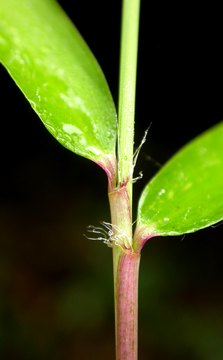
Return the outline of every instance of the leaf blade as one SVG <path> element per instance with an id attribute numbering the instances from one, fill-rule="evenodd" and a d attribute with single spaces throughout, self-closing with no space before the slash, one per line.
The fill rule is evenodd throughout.
<path id="1" fill-rule="evenodd" d="M 209 130 L 199 136 L 184 147 L 171 159 L 167 163 L 158 173 L 144 189 L 140 198 L 138 209 L 138 219 L 136 232 L 142 237 L 158 235 L 166 236 L 171 235 L 179 235 L 199 230 L 222 220 L 223 218 L 223 121 Z"/>
<path id="2" fill-rule="evenodd" d="M 77 30 L 59 6 L 54 0 L 20 0 L 19 9 L 15 11 L 18 5 L 16 0 L 10 0 L 0 4 L 0 60 L 24 94 L 47 128 L 60 143 L 70 150 L 80 155 L 105 165 L 109 161 L 114 163 L 116 140 L 116 112 L 110 92 L 103 74 L 93 55 Z"/>

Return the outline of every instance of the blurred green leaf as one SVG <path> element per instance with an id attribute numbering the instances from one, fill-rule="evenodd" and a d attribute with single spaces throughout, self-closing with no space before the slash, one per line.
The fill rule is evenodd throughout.
<path id="1" fill-rule="evenodd" d="M 213 224 L 223 219 L 223 122 L 217 125 L 198 137 L 180 150 L 158 173 L 145 188 L 140 198 L 138 210 L 138 222 L 137 231 L 141 236 L 145 237 L 153 235 L 178 235 L 195 231 Z"/>
<path id="2" fill-rule="evenodd" d="M 93 55 L 75 27 L 57 3 L 53 0 L 9 0 L 0 2 L 0 60 L 24 94 L 47 128 L 58 141 L 67 148 L 76 153 L 106 166 L 109 162 L 114 164 L 116 137 L 116 112 L 110 92 L 103 74 Z"/>

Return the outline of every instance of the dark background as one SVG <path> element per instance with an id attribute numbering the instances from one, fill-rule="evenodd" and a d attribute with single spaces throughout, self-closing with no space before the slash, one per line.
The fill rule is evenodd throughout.
<path id="1" fill-rule="evenodd" d="M 114 359 L 114 342 L 112 264 L 111 250 L 101 243 L 89 241 L 83 235 L 88 224 L 97 225 L 100 220 L 109 220 L 106 177 L 96 165 L 69 152 L 56 142 L 46 130 L 4 69 L 0 68 L 1 139 L 0 144 L 1 171 L 0 180 L 0 359 L 31 360 Z M 222 85 L 223 75 L 221 12 L 213 3 L 201 6 L 164 4 L 158 1 L 149 6 L 147 0 L 142 0 L 136 114 L 136 147 L 140 142 L 144 131 L 152 122 L 147 141 L 141 152 L 136 171 L 143 170 L 144 178 L 135 185 L 135 199 L 139 197 L 140 192 L 148 180 L 175 151 L 193 137 L 223 119 Z M 157 238 L 150 241 L 143 250 L 140 277 L 139 300 L 139 359 L 162 360 L 218 360 L 223 358 L 223 301 L 222 226 L 203 230 L 183 237 Z M 106 2 L 84 0 L 76 1 L 60 0 L 61 4 L 77 26 L 101 65 L 117 105 L 120 18 L 121 6 L 118 0 Z"/>

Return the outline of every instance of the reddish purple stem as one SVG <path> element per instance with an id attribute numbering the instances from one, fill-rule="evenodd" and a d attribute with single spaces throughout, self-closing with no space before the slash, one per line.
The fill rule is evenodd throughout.
<path id="1" fill-rule="evenodd" d="M 140 253 L 132 253 L 128 254 L 121 252 L 117 265 L 116 280 L 115 282 L 116 286 L 115 292 L 116 296 L 116 360 L 137 360 L 138 344 L 138 275 L 140 259 Z"/>

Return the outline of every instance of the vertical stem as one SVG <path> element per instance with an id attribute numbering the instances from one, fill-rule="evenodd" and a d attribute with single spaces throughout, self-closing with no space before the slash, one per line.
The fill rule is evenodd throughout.
<path id="1" fill-rule="evenodd" d="M 115 297 L 116 311 L 115 315 L 116 319 L 116 360 L 137 360 L 138 352 L 138 280 L 138 274 L 140 259 L 140 254 L 132 253 L 134 254 L 127 254 L 123 253 L 118 257 L 118 261 L 114 262 L 114 273 L 116 274 L 115 283 Z"/>
<path id="2" fill-rule="evenodd" d="M 119 108 L 118 115 L 119 119 L 118 132 L 118 180 L 116 189 L 110 189 L 109 195 L 112 223 L 113 227 L 112 231 L 113 251 L 114 275 L 115 309 L 116 339 L 116 360 L 137 360 L 137 334 L 138 330 L 137 326 L 138 310 L 138 274 L 140 255 L 133 247 L 132 232 L 132 187 L 133 165 L 134 127 L 135 103 L 136 74 L 137 64 L 138 40 L 139 18 L 140 0 L 123 0 L 121 43 L 120 74 L 119 93 Z"/>
<path id="3" fill-rule="evenodd" d="M 139 20 L 140 0 L 123 0 L 122 22 L 121 39 L 120 70 L 119 95 L 119 107 L 118 116 L 119 120 L 118 135 L 118 159 L 119 163 L 118 172 L 118 179 L 119 185 L 129 180 L 127 187 L 131 204 L 132 194 L 132 186 L 133 160 L 134 130 L 135 100 L 136 77 L 137 67 L 138 38 Z"/>
<path id="4" fill-rule="evenodd" d="M 140 252 L 132 247 L 132 232 L 131 213 L 129 203 L 129 198 L 127 190 L 125 186 L 113 190 L 109 194 L 113 231 L 112 239 L 113 243 L 113 257 L 114 279 L 115 307 L 116 342 L 116 360 L 137 360 L 138 326 L 138 274 L 140 258 Z"/>

